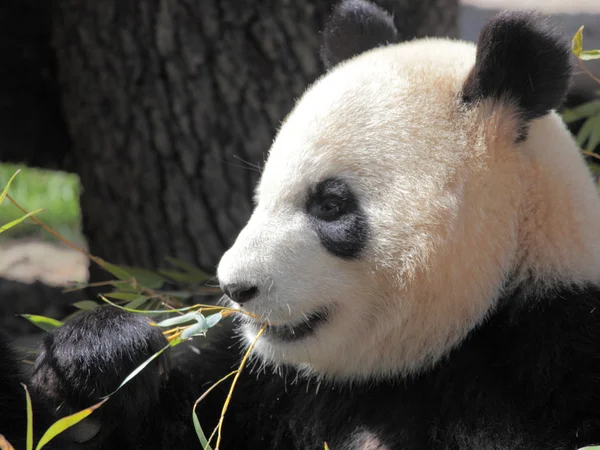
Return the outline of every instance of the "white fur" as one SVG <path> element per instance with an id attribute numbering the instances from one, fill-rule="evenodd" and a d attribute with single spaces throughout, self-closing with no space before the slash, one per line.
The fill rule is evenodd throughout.
<path id="1" fill-rule="evenodd" d="M 469 43 L 431 38 L 378 49 L 338 66 L 309 89 L 286 120 L 273 145 L 256 193 L 257 205 L 251 219 L 220 263 L 217 274 L 222 283 L 251 282 L 261 289 L 258 298 L 243 305 L 243 309 L 278 325 L 301 322 L 306 315 L 323 306 L 334 308 L 332 316 L 313 336 L 286 345 L 261 337 L 254 352 L 270 364 L 292 363 L 310 373 L 342 380 L 361 379 L 415 373 L 437 362 L 492 310 L 513 269 L 516 280 L 532 271 L 541 289 L 561 280 L 600 281 L 600 247 L 594 234 L 600 229 L 600 202 L 579 150 L 555 112 L 532 123 L 528 140 L 514 145 L 517 125 L 511 105 L 487 101 L 471 110 L 460 103 L 461 86 L 474 63 L 475 47 Z M 356 262 L 335 258 L 323 248 L 303 209 L 309 186 L 334 175 L 348 180 L 368 217 L 371 235 L 365 254 Z M 247 342 L 254 340 L 256 323 L 244 326 Z"/>

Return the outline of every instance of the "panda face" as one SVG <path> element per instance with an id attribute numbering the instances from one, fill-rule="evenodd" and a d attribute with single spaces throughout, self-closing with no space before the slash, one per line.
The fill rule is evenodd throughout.
<path id="1" fill-rule="evenodd" d="M 253 350 L 267 365 L 291 364 L 309 373 L 338 380 L 386 378 L 420 372 L 440 360 L 493 310 L 503 290 L 525 282 L 541 291 L 565 280 L 574 283 L 600 279 L 600 247 L 593 235 L 600 223 L 600 204 L 578 149 L 557 115 L 549 110 L 558 104 L 568 85 L 569 50 L 547 30 L 523 13 L 500 15 L 484 28 L 478 45 L 435 38 L 373 49 L 377 37 L 392 38 L 392 31 L 374 32 L 369 26 L 389 27 L 390 19 L 364 0 L 346 0 L 334 13 L 333 26 L 326 33 L 326 61 L 339 62 L 304 94 L 281 128 L 273 144 L 257 189 L 255 212 L 217 268 L 221 285 L 235 306 L 257 318 L 243 317 L 241 329 L 246 343 L 252 343 L 264 320 L 269 324 Z M 353 31 L 368 32 L 368 49 L 342 35 L 344 26 Z M 359 27 L 353 21 L 370 19 Z"/>
<path id="2" fill-rule="evenodd" d="M 447 315 L 461 333 L 464 324 L 479 320 L 489 308 L 489 301 L 475 302 L 468 306 L 448 303 L 439 311 L 431 311 L 431 304 L 419 304 L 416 278 L 426 276 L 422 268 L 449 263 L 459 250 L 448 247 L 442 256 L 432 251 L 458 233 L 466 232 L 463 211 L 467 202 L 466 181 L 479 176 L 469 171 L 480 163 L 478 154 L 467 147 L 470 136 L 469 117 L 461 117 L 458 94 L 475 57 L 472 45 L 434 41 L 382 49 L 331 72 L 308 91 L 283 125 L 273 145 L 256 193 L 256 208 L 246 227 L 219 264 L 218 275 L 222 284 L 242 291 L 242 297 L 230 291 L 240 308 L 268 321 L 269 326 L 255 349 L 266 361 L 295 364 L 320 373 L 346 374 L 372 370 L 383 360 L 373 355 L 382 351 L 380 339 L 394 329 L 413 337 L 415 346 L 402 351 L 421 353 L 401 356 L 419 365 L 432 356 L 420 337 L 424 326 L 434 327 Z M 261 324 L 249 318 L 243 327 L 245 336 L 251 342 Z M 431 54 L 434 47 L 446 55 L 442 63 Z M 508 231 L 514 229 L 510 216 L 505 219 Z"/>

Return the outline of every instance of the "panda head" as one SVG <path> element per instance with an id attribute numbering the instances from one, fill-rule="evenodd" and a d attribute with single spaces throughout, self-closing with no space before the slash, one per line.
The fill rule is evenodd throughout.
<path id="1" fill-rule="evenodd" d="M 502 293 L 514 286 L 528 284 L 532 301 L 546 289 L 560 283 L 582 283 L 600 279 L 600 248 L 594 235 L 600 227 L 600 207 L 593 183 L 576 146 L 556 113 L 570 82 L 570 53 L 568 45 L 544 20 L 530 13 L 501 13 L 483 28 L 477 44 L 433 38 L 394 45 L 396 34 L 390 15 L 364 0 L 346 0 L 336 8 L 324 34 L 322 57 L 329 72 L 308 89 L 283 124 L 273 144 L 256 192 L 256 206 L 251 218 L 217 268 L 221 285 L 237 307 L 269 322 L 254 351 L 265 363 L 293 365 L 306 372 L 339 380 L 371 379 L 407 375 L 428 368 L 451 350 L 494 309 Z M 252 342 L 262 322 L 247 318 L 241 326 L 246 343 Z"/>

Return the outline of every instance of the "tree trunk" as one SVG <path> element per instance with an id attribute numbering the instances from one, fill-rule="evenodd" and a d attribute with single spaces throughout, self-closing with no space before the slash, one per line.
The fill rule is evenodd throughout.
<path id="1" fill-rule="evenodd" d="M 83 186 L 81 201 L 84 231 L 92 253 L 113 262 L 153 268 L 161 265 L 168 254 L 192 262 L 210 272 L 251 214 L 253 189 L 260 173 L 255 166 L 262 164 L 278 126 L 308 84 L 323 72 L 318 59 L 320 32 L 333 0 L 287 0 L 246 2 L 235 0 L 56 0 L 53 30 L 66 119 L 72 140 L 75 164 Z M 399 30 L 404 37 L 457 34 L 458 0 L 386 0 L 385 6 L 394 11 Z"/>

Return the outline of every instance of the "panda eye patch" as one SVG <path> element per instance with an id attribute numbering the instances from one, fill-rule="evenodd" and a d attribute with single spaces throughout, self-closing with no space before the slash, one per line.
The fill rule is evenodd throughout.
<path id="1" fill-rule="evenodd" d="M 357 201 L 352 193 L 346 183 L 338 179 L 327 179 L 316 186 L 309 196 L 307 204 L 307 212 L 313 217 L 319 220 L 328 221 L 333 221 L 337 220 L 343 216 L 356 210 L 357 205 Z"/>
<path id="2" fill-rule="evenodd" d="M 366 216 L 360 206 L 358 199 L 354 194 L 347 182 L 338 178 L 330 178 L 319 183 L 310 190 L 306 206 L 306 211 L 312 228 L 316 231 L 321 243 L 328 252 L 343 259 L 354 259 L 359 258 L 367 243 L 368 237 L 368 225 Z"/>

